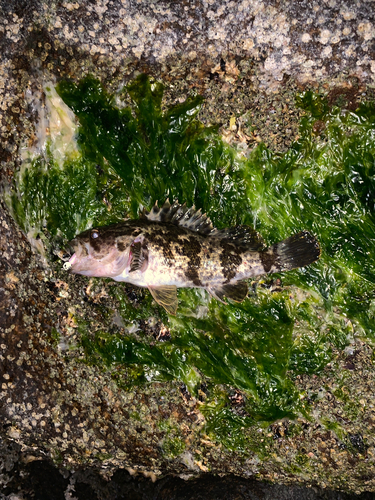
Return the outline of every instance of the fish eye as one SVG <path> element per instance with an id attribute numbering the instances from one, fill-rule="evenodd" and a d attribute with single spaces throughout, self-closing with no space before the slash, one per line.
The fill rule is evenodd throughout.
<path id="1" fill-rule="evenodd" d="M 99 231 L 97 229 L 93 229 L 91 232 L 90 237 L 93 239 L 95 239 L 99 237 Z"/>

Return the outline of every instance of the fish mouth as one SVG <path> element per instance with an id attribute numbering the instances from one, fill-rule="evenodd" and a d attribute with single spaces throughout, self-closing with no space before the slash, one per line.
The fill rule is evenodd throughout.
<path id="1" fill-rule="evenodd" d="M 61 254 L 59 256 L 62 261 L 67 262 L 69 261 L 72 256 L 72 253 L 74 253 L 74 251 L 70 251 L 66 250 L 65 252 L 61 252 Z"/>
<path id="2" fill-rule="evenodd" d="M 75 245 L 74 246 L 73 241 L 72 241 L 68 243 L 66 247 L 62 249 L 57 252 L 56 253 L 60 259 L 64 262 L 63 266 L 65 270 L 70 270 L 72 266 L 77 261 L 78 257 L 77 257 Z"/>
<path id="3" fill-rule="evenodd" d="M 66 246 L 68 247 L 61 248 L 57 248 L 53 250 L 53 254 L 55 255 L 61 260 L 66 263 L 70 260 L 72 256 L 75 252 L 74 248 L 70 245 Z"/>
<path id="4" fill-rule="evenodd" d="M 67 245 L 60 253 L 59 257 L 65 262 L 69 262 L 70 260 L 76 252 L 76 249 L 74 244 L 73 241 L 70 241 Z"/>
<path id="5" fill-rule="evenodd" d="M 66 256 L 64 266 L 65 269 L 74 273 L 84 274 L 84 271 L 88 271 L 84 268 L 89 263 L 86 261 L 91 260 L 90 251 L 90 246 L 85 242 L 82 244 L 73 239 L 73 240 L 68 243 L 64 257 Z"/>
<path id="6" fill-rule="evenodd" d="M 76 253 L 73 253 L 73 256 L 72 254 L 67 262 L 71 265 L 69 266 L 72 267 L 76 262 L 78 257 L 77 257 Z"/>

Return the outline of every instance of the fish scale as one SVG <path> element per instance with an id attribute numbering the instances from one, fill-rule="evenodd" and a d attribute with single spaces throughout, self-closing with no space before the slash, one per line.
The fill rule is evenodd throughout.
<path id="1" fill-rule="evenodd" d="M 245 299 L 248 289 L 245 280 L 259 275 L 285 271 L 311 264 L 319 258 L 320 250 L 317 240 L 307 231 L 302 231 L 268 248 L 258 233 L 250 226 L 238 226 L 221 230 L 214 228 L 209 218 L 199 210 L 179 204 L 177 200 L 171 205 L 168 200 L 159 208 L 157 202 L 150 212 L 143 211 L 139 219 L 126 221 L 108 226 L 94 228 L 78 235 L 69 243 L 74 252 L 68 261 L 71 272 L 88 276 L 106 277 L 148 288 L 156 302 L 165 308 L 168 313 L 176 314 L 178 304 L 177 297 L 177 287 L 204 288 L 216 299 L 224 302 L 225 298 L 240 302 Z"/>

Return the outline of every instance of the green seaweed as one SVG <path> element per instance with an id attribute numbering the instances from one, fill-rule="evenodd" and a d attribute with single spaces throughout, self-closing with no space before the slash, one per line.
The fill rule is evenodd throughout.
<path id="1" fill-rule="evenodd" d="M 80 122 L 78 141 L 84 157 L 106 169 L 108 164 L 121 180 L 122 197 L 131 197 L 130 216 L 138 217 L 139 205 L 150 206 L 157 200 L 174 199 L 184 200 L 187 204 L 201 206 L 212 204 L 211 197 L 212 192 L 231 189 L 234 195 L 241 195 L 240 187 L 229 186 L 226 176 L 234 171 L 236 164 L 236 157 L 233 151 L 220 140 L 216 127 L 206 127 L 196 119 L 203 99 L 199 96 L 193 97 L 163 113 L 161 109 L 161 102 L 163 87 L 158 83 L 151 84 L 146 75 L 142 75 L 126 88 L 134 103 L 133 113 L 129 108 L 119 109 L 115 102 L 115 98 L 104 91 L 99 82 L 89 77 L 78 84 L 63 80 L 57 87 L 58 92 L 65 102 L 76 114 Z M 230 184 L 241 178 L 235 175 Z"/>
<path id="2" fill-rule="evenodd" d="M 26 232 L 30 231 L 36 235 L 43 235 L 45 231 L 52 241 L 67 241 L 93 221 L 97 219 L 105 210 L 103 203 L 96 200 L 98 184 L 97 173 L 93 163 L 86 162 L 84 158 L 70 159 L 64 163 L 63 169 L 55 162 L 48 147 L 45 157 L 38 157 L 32 162 L 31 166 L 18 173 L 14 190 L 11 197 L 12 208 L 17 220 Z"/>
<path id="3" fill-rule="evenodd" d="M 164 435 L 161 445 L 163 456 L 168 459 L 172 459 L 182 454 L 186 447 L 186 445 L 180 433 L 180 429 L 174 424 L 172 419 L 167 420 L 161 420 L 158 426 L 161 431 L 163 431 Z"/>
<path id="4" fill-rule="evenodd" d="M 303 229 L 309 230 L 317 236 L 322 252 L 320 261 L 306 268 L 275 276 L 282 279 L 281 291 L 272 287 L 275 275 L 252 285 L 250 296 L 242 303 L 223 305 L 200 290 L 179 289 L 179 308 L 176 318 L 169 318 L 152 300 L 148 292 L 141 292 L 136 308 L 121 285 L 112 286 L 109 292 L 126 326 L 153 317 L 168 325 L 172 338 L 165 343 L 141 334 L 104 329 L 94 334 L 83 330 L 82 345 L 91 363 L 106 364 L 118 381 L 124 374 L 123 387 L 160 380 L 180 380 L 196 396 L 206 386 L 202 409 L 207 421 L 206 431 L 230 449 L 245 450 L 250 442 L 245 430 L 256 420 L 268 421 L 301 413 L 308 414 L 308 408 L 292 382 L 299 373 L 319 373 L 330 360 L 332 346 L 342 350 L 357 334 L 373 343 L 375 335 L 375 251 L 375 111 L 372 103 L 362 103 L 356 111 L 329 105 L 326 98 L 309 91 L 297 96 L 298 105 L 305 110 L 300 127 L 300 137 L 285 154 L 275 153 L 260 144 L 246 159 L 222 141 L 216 127 L 205 127 L 197 118 L 202 101 L 199 96 L 187 98 L 183 104 L 162 111 L 162 86 L 142 75 L 123 90 L 128 93 L 134 105 L 130 108 L 119 105 L 120 95 L 110 95 L 99 82 L 89 77 L 81 82 L 59 82 L 57 92 L 77 116 L 79 155 L 66 158 L 61 167 L 53 158 L 53 149 L 47 148 L 45 155 L 32 160 L 17 176 L 17 183 L 9 198 L 16 219 L 24 229 L 40 235 L 52 245 L 61 244 L 87 227 L 119 221 L 125 216 L 136 217 L 141 206 L 150 208 L 156 200 L 178 199 L 203 209 L 219 228 L 237 224 L 251 224 L 260 232 L 269 245 Z M 238 409 L 229 396 L 232 389 L 240 391 L 243 405 Z M 173 456 L 184 448 L 169 444 L 165 452 Z"/>

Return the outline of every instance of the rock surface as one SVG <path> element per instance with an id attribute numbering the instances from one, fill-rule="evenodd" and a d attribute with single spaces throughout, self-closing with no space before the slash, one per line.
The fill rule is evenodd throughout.
<path id="1" fill-rule="evenodd" d="M 185 399 L 178 382 L 157 384 L 129 392 L 122 390 L 107 372 L 85 365 L 56 343 L 55 330 L 72 341 L 77 332 L 68 310 L 74 306 L 76 314 L 85 315 L 88 307 L 95 322 L 95 306 L 82 301 L 72 282 L 67 283 L 56 268 L 44 268 L 2 204 L 0 208 L 0 384 L 1 435 L 5 444 L 0 458 L 4 491 L 11 498 L 12 475 L 17 468 L 49 458 L 60 470 L 96 467 L 108 478 L 119 468 L 154 478 L 169 473 L 193 476 L 209 471 L 257 478 L 286 484 L 301 483 L 358 492 L 375 490 L 374 456 L 373 349 L 359 341 L 352 353 L 338 352 L 321 377 L 301 377 L 297 384 L 314 399 L 314 421 L 299 419 L 291 436 L 288 421 L 276 423 L 269 428 L 255 427 L 253 432 L 268 457 L 261 462 L 255 456 L 245 459 L 214 444 L 202 432 L 204 420 L 196 399 Z M 339 85 L 349 93 L 366 96 L 375 82 L 375 28 L 373 2 L 308 1 L 304 2 L 240 1 L 149 2 L 145 0 L 49 2 L 1 0 L 0 28 L 1 148 L 1 180 L 11 179 L 15 168 L 21 164 L 21 145 L 34 143 L 36 110 L 29 98 L 47 81 L 67 76 L 77 79 L 91 72 L 114 90 L 143 70 L 166 83 L 168 100 L 173 103 L 193 90 L 207 98 L 201 117 L 206 123 L 219 123 L 228 129 L 230 117 L 252 111 L 259 135 L 252 143 L 262 139 L 276 149 L 285 150 L 296 135 L 299 115 L 292 102 L 294 91 L 304 85 L 331 89 Z M 187 444 L 184 454 L 173 458 L 160 451 L 168 435 L 157 423 L 167 419 Z M 344 441 L 321 423 L 331 415 L 340 418 L 347 431 Z M 355 407 L 351 412 L 331 394 L 340 379 Z M 61 488 L 68 488 L 67 473 Z"/>

